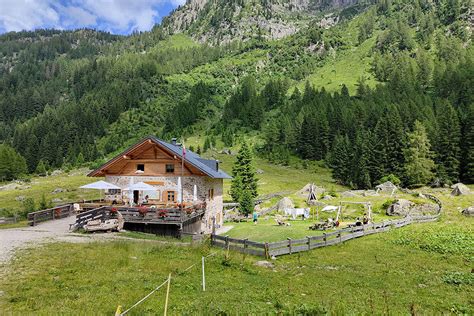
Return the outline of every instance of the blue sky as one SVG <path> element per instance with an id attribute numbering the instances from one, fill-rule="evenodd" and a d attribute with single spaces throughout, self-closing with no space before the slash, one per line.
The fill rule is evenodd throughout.
<path id="1" fill-rule="evenodd" d="M 129 34 L 134 31 L 148 31 L 174 8 L 185 3 L 185 0 L 68 0 L 0 0 L 0 34 L 11 31 L 32 30 L 40 28 L 72 29 L 88 27 L 110 32 L 116 34 Z"/>

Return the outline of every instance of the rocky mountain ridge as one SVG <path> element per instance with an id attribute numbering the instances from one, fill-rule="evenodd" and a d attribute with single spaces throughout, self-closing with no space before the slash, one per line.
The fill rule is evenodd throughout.
<path id="1" fill-rule="evenodd" d="M 188 33 L 197 41 L 212 44 L 223 44 L 238 40 L 244 41 L 258 37 L 269 39 L 280 39 L 293 34 L 307 26 L 310 21 L 315 20 L 323 27 L 327 28 L 337 23 L 339 19 L 334 13 L 354 5 L 358 4 L 359 0 L 221 0 L 189 0 L 186 4 L 176 10 L 168 17 L 163 20 L 163 25 L 169 34 L 180 33 Z"/>

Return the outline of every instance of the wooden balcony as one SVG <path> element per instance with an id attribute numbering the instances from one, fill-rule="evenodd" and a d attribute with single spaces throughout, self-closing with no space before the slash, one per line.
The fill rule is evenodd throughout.
<path id="1" fill-rule="evenodd" d="M 74 229 L 82 228 L 88 221 L 97 219 L 104 220 L 117 216 L 116 213 L 119 212 L 123 217 L 126 226 L 136 226 L 137 224 L 152 225 L 169 225 L 174 226 L 186 232 L 188 227 L 201 220 L 205 212 L 205 204 L 198 205 L 180 208 L 176 207 L 166 208 L 160 208 L 155 205 L 138 207 L 114 206 L 103 206 L 81 213 L 76 216 L 76 222 L 74 225 Z"/>

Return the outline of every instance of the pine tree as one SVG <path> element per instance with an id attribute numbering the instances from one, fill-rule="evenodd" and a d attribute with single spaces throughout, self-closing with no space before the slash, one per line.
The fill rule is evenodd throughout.
<path id="1" fill-rule="evenodd" d="M 38 164 L 36 168 L 35 173 L 40 176 L 46 176 L 47 174 L 47 167 L 44 161 L 41 159 Z"/>
<path id="2" fill-rule="evenodd" d="M 234 201 L 240 201 L 244 194 L 248 194 L 252 198 L 257 198 L 257 180 L 255 175 L 255 171 L 253 166 L 251 149 L 247 143 L 248 142 L 244 142 L 237 156 L 232 170 L 233 176 L 230 193 Z"/>
<path id="3" fill-rule="evenodd" d="M 461 177 L 463 182 L 470 183 L 474 183 L 474 103 L 469 108 L 464 124 L 462 142 L 463 140 L 461 167 L 462 173 Z"/>
<path id="4" fill-rule="evenodd" d="M 442 179 L 445 175 L 450 182 L 458 181 L 459 177 L 460 157 L 460 131 L 459 120 L 456 111 L 448 101 L 440 103 L 437 109 L 438 134 L 436 144 L 436 161 L 438 165 L 438 176 Z"/>
<path id="5" fill-rule="evenodd" d="M 342 184 L 350 184 L 351 180 L 351 172 L 352 156 L 352 152 L 349 139 L 347 135 L 344 136 L 338 135 L 335 140 L 332 151 L 330 159 L 330 165 L 333 170 L 333 178 Z"/>
<path id="6" fill-rule="evenodd" d="M 20 176 L 26 174 L 28 170 L 25 158 L 22 157 L 15 149 L 8 145 L 4 144 L 0 144 L 0 181 L 8 181 L 16 179 Z"/>
<path id="7" fill-rule="evenodd" d="M 407 133 L 408 147 L 404 151 L 405 163 L 404 168 L 405 172 L 404 175 L 406 179 L 406 185 L 413 187 L 426 185 L 433 177 L 433 170 L 435 166 L 434 162 L 431 158 L 433 153 L 430 150 L 430 143 L 425 128 L 422 123 L 416 120 L 413 132 Z"/>

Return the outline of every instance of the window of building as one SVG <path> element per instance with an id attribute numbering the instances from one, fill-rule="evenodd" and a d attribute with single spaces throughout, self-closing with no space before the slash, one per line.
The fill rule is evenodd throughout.
<path id="1" fill-rule="evenodd" d="M 144 172 L 145 170 L 145 165 L 143 164 L 137 164 L 137 171 L 141 171 Z"/>
<path id="2" fill-rule="evenodd" d="M 167 201 L 171 201 L 174 202 L 175 200 L 175 191 L 167 191 Z"/>
<path id="3" fill-rule="evenodd" d="M 208 192 L 209 200 L 213 200 L 214 198 L 214 190 L 212 187 Z"/>
<path id="4" fill-rule="evenodd" d="M 121 194 L 121 190 L 119 189 L 109 189 L 108 192 L 109 195 L 117 195 Z"/>
<path id="5" fill-rule="evenodd" d="M 166 173 L 174 173 L 175 169 L 174 164 L 166 164 Z"/>

